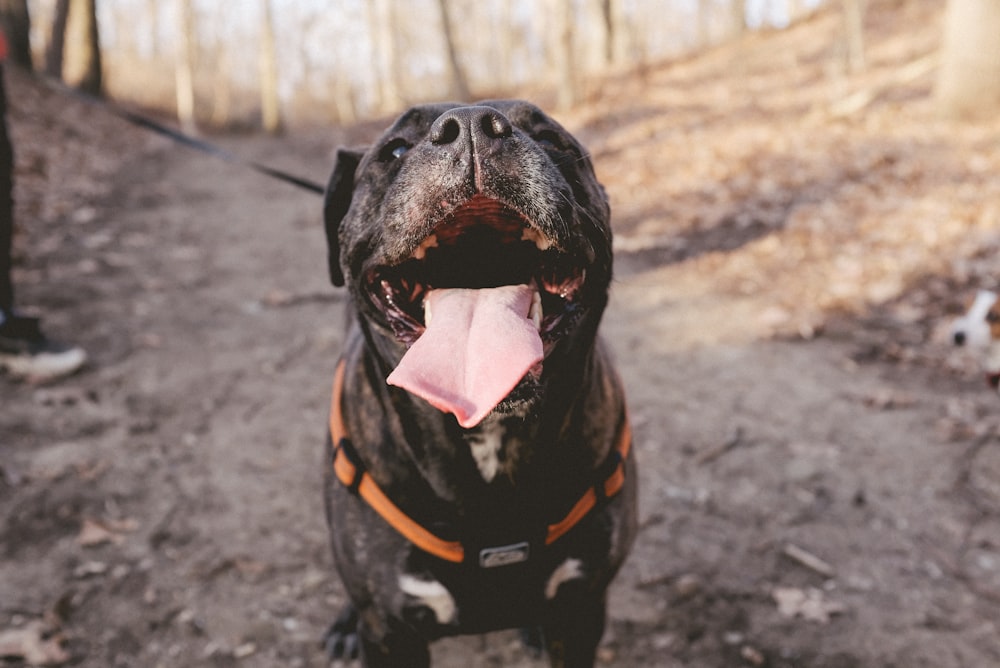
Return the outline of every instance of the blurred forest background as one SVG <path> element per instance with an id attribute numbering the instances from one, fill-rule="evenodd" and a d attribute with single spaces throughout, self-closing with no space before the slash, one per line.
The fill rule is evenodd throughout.
<path id="1" fill-rule="evenodd" d="M 203 0 L 0 0 L 0 16 L 12 47 L 12 60 L 95 94 L 105 94 L 123 103 L 178 117 L 184 129 L 247 130 L 261 128 L 274 133 L 290 127 L 353 123 L 359 118 L 392 113 L 409 104 L 432 99 L 469 99 L 522 94 L 563 109 L 594 95 L 609 76 L 642 71 L 653 64 L 707 50 L 755 31 L 778 31 L 832 6 L 842 15 L 842 27 L 826 72 L 831 79 L 866 67 L 865 20 L 867 0 L 415 0 L 406 3 L 387 0 L 256 0 L 252 2 L 220 3 Z M 941 109 L 950 114 L 995 113 L 1000 103 L 1000 7 L 996 0 L 950 0 L 944 49 L 936 85 Z M 920 76 L 937 64 L 936 54 L 899 73 L 902 78 Z"/>

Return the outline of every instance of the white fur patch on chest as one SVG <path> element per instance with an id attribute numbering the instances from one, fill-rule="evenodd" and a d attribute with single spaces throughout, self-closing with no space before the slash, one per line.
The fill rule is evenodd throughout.
<path id="1" fill-rule="evenodd" d="M 545 588 L 545 595 L 548 600 L 554 599 L 558 592 L 559 587 L 564 583 L 573 579 L 578 579 L 583 577 L 583 565 L 581 560 L 573 558 L 569 558 L 557 567 L 550 577 Z"/>
<path id="2" fill-rule="evenodd" d="M 505 432 L 503 426 L 498 422 L 485 423 L 477 430 L 466 435 L 466 440 L 477 467 L 485 481 L 490 482 L 494 479 L 499 469 L 499 453 L 503 445 L 503 439 Z"/>
<path id="3" fill-rule="evenodd" d="M 412 597 L 431 610 L 440 624 L 449 624 L 455 620 L 456 612 L 456 602 L 448 590 L 439 582 L 435 580 L 422 580 L 413 575 L 404 573 L 399 577 L 398 582 L 400 589 L 406 594 Z"/>

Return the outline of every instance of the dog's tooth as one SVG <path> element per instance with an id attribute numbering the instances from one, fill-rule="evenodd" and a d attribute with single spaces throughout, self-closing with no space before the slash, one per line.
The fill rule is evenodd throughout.
<path id="1" fill-rule="evenodd" d="M 540 294 L 537 290 L 533 293 L 531 306 L 529 310 L 529 317 L 533 322 L 537 330 L 541 331 L 542 311 L 541 298 Z"/>
<path id="2" fill-rule="evenodd" d="M 531 227 L 525 227 L 522 233 L 521 240 L 533 242 L 539 250 L 544 251 L 552 247 L 552 242 L 547 237 Z"/>
<path id="3" fill-rule="evenodd" d="M 438 246 L 437 236 L 432 234 L 421 243 L 413 253 L 413 257 L 418 260 L 423 260 L 428 249 Z"/>
<path id="4" fill-rule="evenodd" d="M 570 299 L 575 291 L 585 282 L 586 270 L 581 268 L 579 276 L 563 285 L 560 291 L 559 296 L 564 299 Z"/>
<path id="5" fill-rule="evenodd" d="M 432 319 L 430 302 L 426 298 L 423 303 L 424 315 L 424 320 L 425 328 L 429 326 Z"/>

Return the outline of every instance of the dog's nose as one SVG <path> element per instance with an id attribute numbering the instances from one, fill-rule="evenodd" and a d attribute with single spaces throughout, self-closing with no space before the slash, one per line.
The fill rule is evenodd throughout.
<path id="1" fill-rule="evenodd" d="M 953 335 L 953 340 L 955 345 L 959 346 L 963 346 L 966 340 L 966 336 L 965 332 L 961 331 L 956 331 Z"/>
<path id="2" fill-rule="evenodd" d="M 453 144 L 462 140 L 471 141 L 474 146 L 481 142 L 509 138 L 513 132 L 511 123 L 502 113 L 490 107 L 482 106 L 469 106 L 450 110 L 438 118 L 431 127 L 429 138 L 432 143 L 441 146 Z"/>

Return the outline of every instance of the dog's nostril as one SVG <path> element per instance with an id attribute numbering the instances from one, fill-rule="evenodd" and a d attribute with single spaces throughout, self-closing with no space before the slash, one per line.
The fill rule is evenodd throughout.
<path id="1" fill-rule="evenodd" d="M 461 127 L 457 119 L 452 117 L 444 119 L 435 125 L 430 136 L 431 142 L 438 145 L 443 145 L 452 143 L 461 135 Z"/>
<path id="2" fill-rule="evenodd" d="M 955 345 L 961 346 L 965 344 L 966 337 L 965 332 L 959 331 L 954 333 L 953 338 Z"/>
<path id="3" fill-rule="evenodd" d="M 486 136 L 495 139 L 500 139 L 512 136 L 512 127 L 508 119 L 496 112 L 485 113 L 481 120 L 481 127 Z"/>

